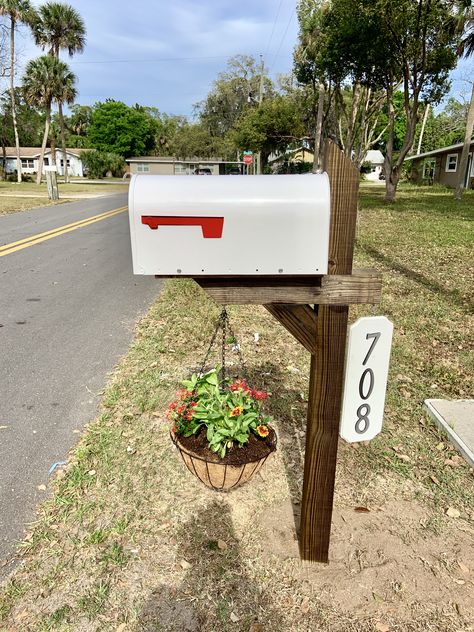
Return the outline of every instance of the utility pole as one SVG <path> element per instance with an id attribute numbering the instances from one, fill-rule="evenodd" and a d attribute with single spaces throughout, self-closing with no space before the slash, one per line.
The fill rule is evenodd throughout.
<path id="1" fill-rule="evenodd" d="M 260 58 L 261 62 L 260 67 L 260 81 L 259 85 L 258 104 L 259 108 L 261 104 L 263 99 L 263 83 L 264 63 L 263 56 L 264 55 L 260 54 Z M 260 175 L 262 174 L 261 156 L 261 152 L 257 152 L 257 174 Z"/>
<path id="2" fill-rule="evenodd" d="M 422 139 L 423 141 L 424 132 L 428 115 L 430 107 L 430 103 L 426 103 L 426 106 L 424 114 L 421 128 L 420 135 L 418 143 L 417 150 L 416 154 L 418 155 L 421 153 Z"/>

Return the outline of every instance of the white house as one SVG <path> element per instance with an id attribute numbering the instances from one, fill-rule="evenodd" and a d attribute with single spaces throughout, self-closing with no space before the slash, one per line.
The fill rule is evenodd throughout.
<path id="1" fill-rule="evenodd" d="M 380 150 L 369 150 L 367 153 L 363 162 L 370 163 L 371 167 L 369 172 L 365 174 L 365 179 L 373 181 L 379 181 L 379 177 L 382 172 L 383 167 L 384 163 L 384 157 Z"/>
<path id="2" fill-rule="evenodd" d="M 41 149 L 36 147 L 20 147 L 20 154 L 22 170 L 22 174 L 37 174 Z M 84 173 L 83 166 L 80 155 L 85 149 L 66 149 L 68 173 L 71 176 L 83 177 Z M 16 170 L 17 166 L 16 147 L 6 147 L 6 158 L 5 167 L 6 173 L 12 173 Z M 59 175 L 63 175 L 64 169 L 62 150 L 56 148 L 56 164 Z M 45 154 L 44 165 L 48 166 L 52 165 L 51 156 L 51 149 L 47 147 Z M 0 152 L 0 163 L 3 164 L 3 154 Z"/>

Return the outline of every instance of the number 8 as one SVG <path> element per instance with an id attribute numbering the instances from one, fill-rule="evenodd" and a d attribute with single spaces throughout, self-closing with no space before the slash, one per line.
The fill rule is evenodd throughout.
<path id="1" fill-rule="evenodd" d="M 370 414 L 371 409 L 370 404 L 364 403 L 359 406 L 357 410 L 357 415 L 358 419 L 355 425 L 355 431 L 359 434 L 364 434 L 368 430 L 370 421 L 369 423 L 368 415 Z M 365 422 L 363 427 L 361 430 L 361 422 Z M 365 409 L 365 412 L 362 412 L 362 409 Z"/>

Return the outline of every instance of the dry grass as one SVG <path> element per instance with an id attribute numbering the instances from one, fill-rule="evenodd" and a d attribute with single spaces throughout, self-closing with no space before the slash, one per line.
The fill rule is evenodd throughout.
<path id="1" fill-rule="evenodd" d="M 101 195 L 105 195 L 115 193 L 124 192 L 128 191 L 129 181 L 116 181 L 112 184 L 107 181 L 99 181 L 82 183 L 81 181 L 74 181 L 67 183 L 59 181 L 58 184 L 60 196 L 67 197 L 68 194 L 79 194 L 84 193 Z M 0 183 L 0 195 L 37 195 L 40 197 L 47 196 L 47 189 L 45 181 L 39 185 L 33 182 L 23 182 L 21 183 L 4 181 Z"/>
<path id="2" fill-rule="evenodd" d="M 16 197 L 2 197 L 0 190 L 0 216 L 4 215 L 32 209 L 42 207 L 63 203 L 71 201 L 67 199 L 63 199 L 56 201 L 51 201 L 44 197 L 24 197 L 20 196 Z"/>
<path id="3" fill-rule="evenodd" d="M 308 357 L 290 336 L 260 307 L 234 307 L 228 311 L 242 345 L 255 387 L 270 390 L 269 410 L 276 418 L 280 441 L 278 454 L 255 481 L 228 495 L 215 494 L 194 481 L 179 461 L 168 436 L 162 413 L 178 384 L 199 361 L 218 311 L 191 281 L 169 281 L 159 301 L 138 326 L 135 343 L 119 367 L 105 393 L 101 416 L 88 426 L 67 467 L 54 482 L 52 498 L 44 504 L 39 521 L 22 546 L 23 563 L 4 587 L 0 607 L 0 630 L 5 631 L 250 631 L 412 632 L 473 630 L 472 586 L 474 574 L 472 473 L 421 412 L 422 400 L 427 397 L 466 397 L 472 387 L 473 369 L 469 335 L 473 271 L 468 262 L 472 246 L 472 193 L 458 206 L 441 190 L 402 189 L 398 204 L 385 208 L 375 188 L 363 192 L 358 234 L 358 264 L 378 267 L 384 271 L 384 303 L 376 310 L 394 320 L 395 334 L 384 431 L 368 445 L 340 446 L 330 566 L 305 566 L 299 562 L 295 537 L 301 491 Z M 448 505 L 459 509 L 460 517 L 454 520 L 446 515 Z M 355 506 L 366 506 L 369 512 L 354 512 Z M 352 310 L 353 318 L 371 310 Z M 260 333 L 260 342 L 255 345 L 253 333 Z"/>

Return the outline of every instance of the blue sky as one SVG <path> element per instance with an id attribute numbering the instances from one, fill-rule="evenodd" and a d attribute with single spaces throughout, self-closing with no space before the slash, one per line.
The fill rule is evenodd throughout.
<path id="1" fill-rule="evenodd" d="M 83 15 L 87 29 L 87 44 L 84 53 L 68 61 L 78 78 L 79 95 L 77 103 L 91 104 L 111 97 L 131 105 L 135 103 L 158 107 L 163 113 L 192 115 L 194 104 L 205 97 L 218 73 L 225 68 L 227 59 L 236 54 L 264 55 L 264 59 L 272 77 L 291 71 L 293 49 L 296 42 L 298 28 L 295 10 L 297 0 L 248 0 L 244 3 L 233 0 L 144 0 L 135 4 L 129 0 L 68 0 Z M 454 72 L 452 92 L 455 96 L 470 93 L 470 85 L 463 79 L 472 78 L 473 60 L 462 62 Z M 42 53 L 32 44 L 30 34 L 24 28 L 17 40 L 22 66 L 30 58 Z"/>
<path id="2" fill-rule="evenodd" d="M 79 96 L 77 101 L 82 104 L 90 104 L 108 97 L 122 100 L 131 105 L 137 102 L 143 105 L 154 106 L 167 113 L 191 115 L 193 104 L 204 98 L 217 74 L 224 69 L 228 57 L 239 54 L 263 55 L 272 77 L 291 70 L 293 49 L 297 37 L 296 0 L 257 0 L 242 2 L 231 0 L 145 0 L 136 4 L 127 0 L 69 0 L 83 16 L 87 29 L 87 44 L 84 53 L 68 61 L 78 78 Z M 17 39 L 22 52 L 22 62 L 41 53 L 31 42 L 27 32 Z"/>

